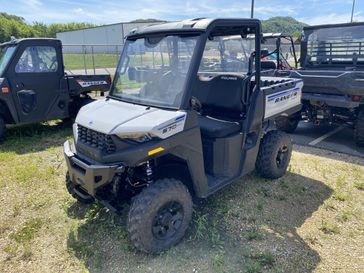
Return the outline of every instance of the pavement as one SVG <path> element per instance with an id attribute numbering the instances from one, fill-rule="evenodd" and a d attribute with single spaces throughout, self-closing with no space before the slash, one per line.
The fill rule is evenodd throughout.
<path id="1" fill-rule="evenodd" d="M 354 139 L 353 133 L 353 129 L 345 126 L 324 125 L 316 126 L 311 123 L 304 122 L 300 122 L 298 127 L 295 132 L 291 135 L 293 143 L 305 146 L 309 146 L 347 154 L 364 158 L 364 147 L 360 147 L 356 146 Z"/>

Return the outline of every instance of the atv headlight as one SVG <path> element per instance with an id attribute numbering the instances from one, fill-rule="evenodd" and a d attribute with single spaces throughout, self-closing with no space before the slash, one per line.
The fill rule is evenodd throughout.
<path id="1" fill-rule="evenodd" d="M 73 134 L 75 143 L 77 143 L 78 139 L 78 128 L 77 123 L 74 123 L 72 127 L 73 127 Z"/>
<path id="2" fill-rule="evenodd" d="M 136 141 L 134 142 L 142 143 L 147 142 L 151 140 L 152 140 L 152 138 L 149 134 L 141 133 L 126 133 L 124 134 L 118 134 L 117 136 L 122 139 Z"/>

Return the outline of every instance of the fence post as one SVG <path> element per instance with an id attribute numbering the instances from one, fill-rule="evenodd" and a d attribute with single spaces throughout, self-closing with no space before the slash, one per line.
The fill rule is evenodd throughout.
<path id="1" fill-rule="evenodd" d="M 87 76 L 87 72 L 86 59 L 86 47 L 87 46 L 83 45 L 83 52 L 84 66 L 85 73 Z"/>
<path id="2" fill-rule="evenodd" d="M 94 51 L 94 47 L 92 44 L 91 48 L 92 56 L 93 67 L 94 75 L 96 75 L 95 64 Z"/>
<path id="3" fill-rule="evenodd" d="M 117 67 L 119 59 L 118 45 L 115 46 L 115 51 L 116 63 L 116 67 Z"/>

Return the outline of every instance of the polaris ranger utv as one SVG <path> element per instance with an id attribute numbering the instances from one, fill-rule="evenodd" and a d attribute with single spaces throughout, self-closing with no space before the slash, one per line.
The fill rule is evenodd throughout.
<path id="1" fill-rule="evenodd" d="M 292 36 L 286 35 L 279 33 L 263 33 L 261 41 L 261 70 L 264 71 L 264 75 L 274 75 L 277 70 L 289 70 L 297 68 L 297 61 L 294 43 Z M 240 35 L 235 35 L 233 36 L 228 36 L 223 39 L 219 50 L 225 50 L 225 46 L 230 47 L 230 55 L 225 57 L 225 63 L 241 63 L 241 59 L 247 59 L 251 51 L 251 47 L 255 44 L 248 40 L 242 40 Z M 219 59 L 215 63 L 210 63 L 210 66 L 219 65 Z M 249 37 L 253 42 L 255 35 L 250 35 Z"/>
<path id="2" fill-rule="evenodd" d="M 304 27 L 301 45 L 301 68 L 297 70 L 293 70 L 288 73 L 285 71 L 276 75 L 285 75 L 291 78 L 296 78 L 303 79 L 304 83 L 303 94 L 303 106 L 302 111 L 288 118 L 284 117 L 277 119 L 277 127 L 288 132 L 293 132 L 297 127 L 299 120 L 303 120 L 310 121 L 318 125 L 325 122 L 329 123 L 344 124 L 354 128 L 354 135 L 356 143 L 361 146 L 364 146 L 364 23 L 350 23 L 348 24 L 324 25 L 308 27 Z"/>
<path id="3" fill-rule="evenodd" d="M 284 70 L 290 70 L 296 68 L 298 63 L 297 60 L 295 48 L 294 41 L 292 36 L 279 33 L 263 33 L 262 40 L 262 54 L 261 52 L 262 57 L 261 66 L 262 70 L 277 70 L 275 69 Z"/>
<path id="4" fill-rule="evenodd" d="M 290 136 L 274 129 L 274 118 L 279 115 L 288 115 L 300 110 L 302 80 L 260 76 L 260 42 L 261 28 L 259 19 L 197 19 L 146 27 L 130 33 L 127 38 L 110 93 L 106 99 L 91 103 L 81 108 L 74 125 L 74 142 L 65 141 L 64 152 L 67 165 L 66 185 L 70 194 L 81 202 L 92 202 L 96 199 L 112 210 L 118 211 L 125 202 L 131 201 L 127 226 L 131 241 L 137 249 L 149 253 L 158 253 L 174 245 L 183 237 L 191 219 L 192 211 L 192 197 L 205 198 L 240 177 L 256 169 L 263 177 L 275 179 L 284 175 L 290 160 L 292 148 Z M 256 40 L 250 40 L 253 46 L 248 58 L 241 58 L 239 63 L 226 62 L 226 56 L 230 56 L 235 44 L 226 45 L 222 50 L 224 36 L 239 35 L 242 42 L 251 34 L 255 34 Z"/>
<path id="5" fill-rule="evenodd" d="M 108 91 L 111 84 L 111 79 L 110 75 L 66 75 L 64 69 L 61 41 L 54 39 L 48 39 L 33 38 L 27 39 L 13 40 L 9 42 L 0 44 L 0 141 L 5 135 L 5 124 L 22 124 L 33 123 L 55 119 L 62 119 L 74 116 L 75 117 L 80 107 L 91 101 L 88 93 L 95 90 L 102 91 Z"/>

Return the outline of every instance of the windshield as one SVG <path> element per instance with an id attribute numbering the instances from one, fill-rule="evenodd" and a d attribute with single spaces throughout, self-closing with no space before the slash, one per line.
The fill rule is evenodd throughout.
<path id="1" fill-rule="evenodd" d="M 247 73 L 249 70 L 249 59 L 252 53 L 255 49 L 255 39 L 244 39 L 239 35 L 235 35 L 233 36 L 215 36 L 207 41 L 205 49 L 202 60 L 200 66 L 199 72 L 234 72 Z"/>
<path id="2" fill-rule="evenodd" d="M 159 107 L 176 108 L 180 106 L 187 75 L 198 37 L 197 36 L 187 37 L 171 35 L 172 36 L 160 37 L 141 38 L 134 41 L 127 40 L 123 53 L 122 58 L 117 70 L 111 95 L 128 102 Z"/>
<path id="3" fill-rule="evenodd" d="M 364 64 L 364 25 L 357 25 L 353 26 L 336 27 L 317 29 L 310 29 L 306 30 L 303 40 L 307 45 L 307 54 L 305 60 L 307 64 L 316 64 L 320 65 L 331 64 L 347 64 L 351 65 L 360 64 Z"/>
<path id="4" fill-rule="evenodd" d="M 291 68 L 296 66 L 296 61 L 294 53 L 294 50 L 291 39 L 286 37 L 268 37 L 262 39 L 262 45 L 261 43 L 262 53 L 263 56 L 262 61 L 270 61 L 277 62 L 277 45 L 278 39 L 280 39 L 279 56 L 279 65 L 278 69 L 287 70 L 291 69 Z"/>
<path id="5" fill-rule="evenodd" d="M 0 47 L 0 75 L 1 77 L 3 73 L 5 68 L 7 65 L 15 49 L 14 45 L 9 47 Z"/>

